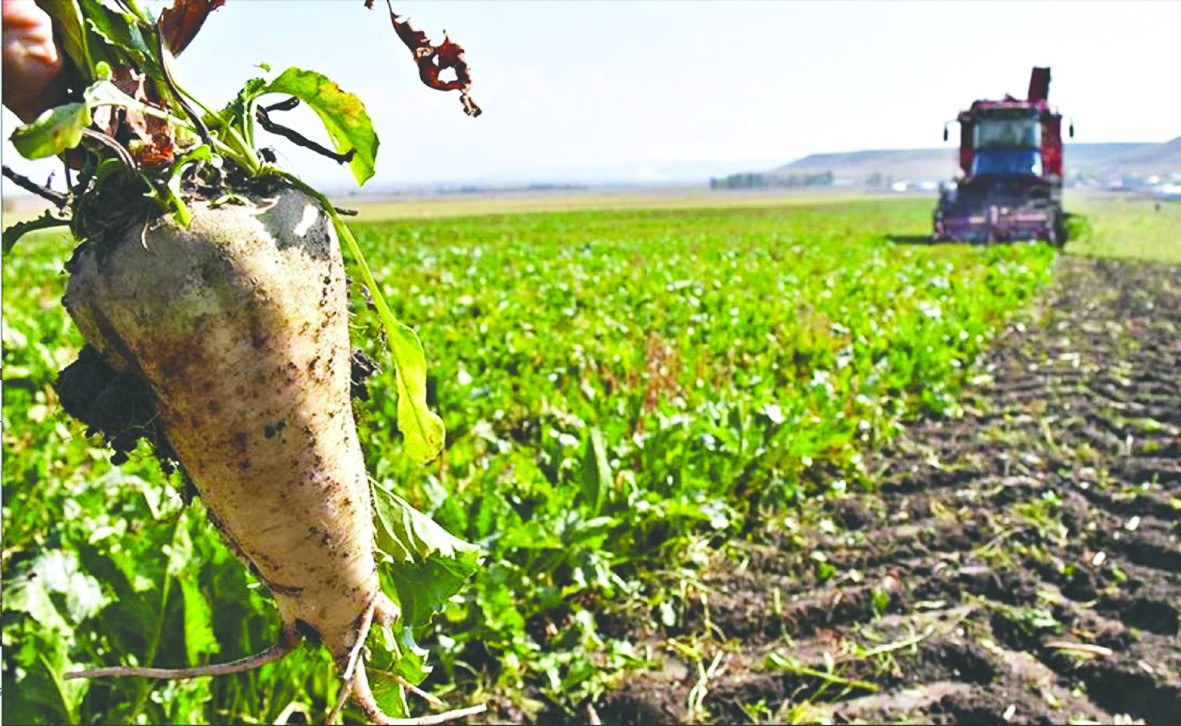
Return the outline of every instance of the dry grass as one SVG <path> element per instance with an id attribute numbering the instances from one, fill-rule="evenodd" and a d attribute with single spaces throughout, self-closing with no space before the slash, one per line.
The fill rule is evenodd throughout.
<path id="1" fill-rule="evenodd" d="M 646 191 L 629 190 L 611 191 L 598 190 L 551 192 L 511 192 L 450 195 L 412 196 L 390 199 L 368 199 L 352 197 L 338 200 L 338 204 L 358 209 L 360 221 L 380 221 L 396 219 L 453 217 L 566 211 L 759 207 L 799 206 L 844 202 L 853 199 L 876 198 L 858 193 L 760 191 L 713 191 L 705 189 L 671 189 Z"/>
<path id="2" fill-rule="evenodd" d="M 358 210 L 357 220 L 371 222 L 401 219 L 455 217 L 569 211 L 803 206 L 844 202 L 856 199 L 901 198 L 901 195 L 870 195 L 854 192 L 768 190 L 764 191 L 716 191 L 700 188 L 675 188 L 648 190 L 602 190 L 491 192 L 463 194 L 410 195 L 391 197 L 346 196 L 335 199 L 338 205 Z M 50 207 L 41 200 L 24 196 L 6 198 L 4 202 L 3 227 L 38 216 Z"/>

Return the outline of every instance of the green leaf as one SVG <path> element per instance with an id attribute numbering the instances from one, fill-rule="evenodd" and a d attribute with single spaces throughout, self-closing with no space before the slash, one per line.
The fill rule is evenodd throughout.
<path id="1" fill-rule="evenodd" d="M 220 120 L 240 133 L 242 137 L 250 146 L 254 148 L 254 115 L 257 98 L 264 92 L 268 82 L 262 78 L 252 78 L 247 81 L 232 101 L 219 114 Z M 205 118 L 207 124 L 214 125 L 215 119 Z"/>
<path id="2" fill-rule="evenodd" d="M 411 627 L 402 627 L 397 636 L 391 627 L 376 627 L 371 629 L 367 642 L 368 656 L 366 660 L 366 668 L 373 694 L 384 712 L 396 718 L 406 718 L 410 716 L 404 690 L 395 675 L 414 685 L 421 684 L 433 669 L 425 663 L 430 652 L 416 644 Z"/>
<path id="3" fill-rule="evenodd" d="M 606 448 L 601 430 L 593 428 L 590 433 L 583 459 L 582 476 L 582 503 L 589 508 L 591 514 L 595 515 L 599 513 L 606 493 L 610 491 L 613 479 L 609 463 L 607 459 Z"/>
<path id="4" fill-rule="evenodd" d="M 135 0 L 118 0 L 118 4 L 128 10 L 144 24 L 151 25 L 155 23 L 156 19 L 148 9 L 143 7 Z"/>
<path id="5" fill-rule="evenodd" d="M 370 293 L 387 336 L 394 361 L 398 399 L 397 412 L 398 426 L 404 436 L 407 453 L 418 463 L 425 464 L 439 455 L 445 442 L 445 427 L 441 418 L 430 410 L 426 403 L 426 362 L 422 344 L 414 331 L 396 319 L 389 308 L 355 239 L 348 227 L 335 212 L 330 202 L 322 195 L 294 180 L 297 185 L 320 198 L 324 208 L 331 217 L 338 235 L 344 239 Z"/>
<path id="6" fill-rule="evenodd" d="M 316 72 L 290 67 L 264 88 L 261 93 L 282 93 L 294 96 L 310 106 L 322 120 L 337 152 L 342 154 L 354 149 L 354 155 L 349 163 L 358 184 L 362 185 L 373 176 L 375 160 L 379 142 L 363 104 L 357 96 L 344 91 L 334 82 Z"/>
<path id="7" fill-rule="evenodd" d="M 94 64 L 86 38 L 85 28 L 81 8 L 76 0 L 43 0 L 37 4 L 54 20 L 54 28 L 60 35 L 65 53 L 83 76 L 85 81 L 92 81 Z"/>
<path id="8" fill-rule="evenodd" d="M 60 614 L 51 599 L 47 588 L 34 577 L 20 577 L 15 584 L 6 583 L 4 610 L 26 612 L 46 630 L 71 633 L 73 629 Z"/>
<path id="9" fill-rule="evenodd" d="M 126 171 L 126 167 L 120 159 L 114 158 L 106 158 L 99 161 L 95 173 L 95 180 L 96 184 L 101 184 L 112 175 Z"/>
<path id="10" fill-rule="evenodd" d="M 410 628 L 425 625 L 433 613 L 441 609 L 448 599 L 458 592 L 465 582 L 479 567 L 479 548 L 453 536 L 428 517 L 415 509 L 383 485 L 374 483 L 372 487 L 375 511 L 376 545 L 388 556 L 379 568 L 395 589 L 396 598 L 402 609 L 403 622 Z"/>
<path id="11" fill-rule="evenodd" d="M 137 100 L 121 90 L 108 78 L 100 78 L 85 89 L 84 94 L 84 99 L 91 109 L 100 106 L 111 105 L 131 109 L 153 116 L 168 118 L 167 114 L 151 107 Z"/>
<path id="12" fill-rule="evenodd" d="M 212 625 L 213 616 L 211 608 L 194 577 L 177 577 L 182 591 L 184 607 L 184 642 L 188 665 L 200 665 L 205 660 L 204 656 L 219 652 L 219 646 Z"/>
<path id="13" fill-rule="evenodd" d="M 5 720 L 16 722 L 24 721 L 22 712 L 26 707 L 34 717 L 34 722 L 45 723 L 79 723 L 78 711 L 88 688 L 81 680 L 64 681 L 61 676 L 61 670 L 66 661 L 59 653 L 38 654 L 22 680 L 16 682 L 12 691 L 21 693 L 18 702 L 20 706 L 11 712 L 5 707 Z"/>
<path id="14" fill-rule="evenodd" d="M 4 646 L 5 650 L 4 688 L 9 688 L 4 706 L 4 720 L 14 722 L 77 723 L 79 707 L 87 691 L 87 686 L 77 681 L 63 681 L 60 675 L 70 668 L 67 652 L 75 639 L 75 630 L 110 604 L 98 581 L 81 570 L 77 553 L 61 550 L 42 552 L 27 568 L 5 580 L 3 607 L 5 614 Z"/>
<path id="15" fill-rule="evenodd" d="M 178 222 L 187 229 L 191 223 L 192 215 L 184 201 L 181 188 L 184 170 L 192 164 L 212 161 L 212 149 L 207 145 L 202 144 L 190 150 L 180 157 L 174 164 L 165 187 L 166 193 L 173 208 Z"/>
<path id="16" fill-rule="evenodd" d="M 397 415 L 399 428 L 404 435 L 407 451 L 412 459 L 420 463 L 426 463 L 434 459 L 443 448 L 445 437 L 445 428 L 441 418 L 426 406 L 426 365 L 424 349 L 416 333 L 407 326 L 379 310 L 389 338 L 389 342 L 396 364 L 396 381 L 398 392 Z"/>
<path id="17" fill-rule="evenodd" d="M 405 690 L 397 679 L 387 676 L 386 671 L 375 669 L 370 666 L 367 670 L 371 691 L 381 710 L 390 717 L 402 719 L 410 717 L 409 706 L 406 699 Z M 371 658 L 391 658 L 391 655 L 379 652 L 370 647 Z"/>
<path id="18" fill-rule="evenodd" d="M 125 55 L 137 70 L 147 72 L 150 77 L 160 79 L 162 75 L 152 49 L 145 38 L 134 15 L 129 14 L 107 0 L 80 0 L 89 32 L 108 46 L 108 56 Z"/>
<path id="19" fill-rule="evenodd" d="M 68 632 L 76 625 L 98 613 L 109 603 L 109 599 L 105 597 L 97 580 L 80 570 L 77 553 L 61 550 L 51 550 L 39 556 L 32 565 L 25 576 L 17 578 L 15 584 L 10 585 L 4 605 L 4 610 L 17 610 L 29 613 L 47 628 Z M 50 598 L 51 593 L 62 597 L 68 624 Z"/>
<path id="20" fill-rule="evenodd" d="M 35 219 L 13 223 L 3 231 L 2 246 L 3 253 L 8 253 L 19 239 L 26 234 L 37 230 L 69 225 L 70 221 L 53 216 L 52 211 L 47 211 Z"/>
<path id="21" fill-rule="evenodd" d="M 81 142 L 82 132 L 91 122 L 90 107 L 85 103 L 70 103 L 48 110 L 32 122 L 16 129 L 10 138 L 14 146 L 21 155 L 29 159 L 36 159 L 59 155 L 65 151 L 75 147 Z"/>

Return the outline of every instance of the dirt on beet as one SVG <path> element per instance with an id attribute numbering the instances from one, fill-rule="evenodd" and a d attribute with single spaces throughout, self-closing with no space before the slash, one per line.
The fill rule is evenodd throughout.
<path id="1" fill-rule="evenodd" d="M 195 490 L 183 470 L 158 418 L 154 394 L 146 382 L 134 372 L 120 372 L 111 367 L 94 347 L 88 344 L 81 350 L 77 359 L 61 370 L 55 383 L 55 389 L 64 410 L 87 427 L 87 436 L 101 436 L 112 450 L 112 463 L 118 465 L 128 460 L 130 454 L 135 451 L 141 439 L 147 443 L 167 474 L 179 470 L 184 478 L 186 499 L 195 495 Z M 377 364 L 360 349 L 355 349 L 351 356 L 350 396 L 364 402 L 369 396 L 367 381 L 378 370 Z"/>
<path id="2" fill-rule="evenodd" d="M 1063 723 L 1081 721 L 1181 724 L 1181 266 L 1064 256 L 1057 263 L 1056 281 L 1031 320 L 1008 329 L 995 343 L 966 398 L 963 418 L 918 422 L 869 462 L 880 490 L 829 502 L 819 517 L 801 517 L 797 527 L 722 548 L 696 587 L 676 628 L 629 635 L 648 645 L 655 667 L 635 673 L 590 708 L 587 719 L 617 724 L 676 722 L 798 722 Z"/>

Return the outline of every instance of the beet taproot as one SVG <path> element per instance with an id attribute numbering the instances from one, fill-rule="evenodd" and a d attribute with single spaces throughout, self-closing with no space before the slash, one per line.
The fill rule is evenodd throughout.
<path id="1" fill-rule="evenodd" d="M 128 229 L 114 239 L 94 239 L 80 245 L 71 261 L 64 305 L 84 335 L 116 371 L 133 373 L 149 385 L 163 431 L 220 531 L 273 592 L 290 640 L 302 626 L 313 630 L 343 667 L 359 638 L 368 611 L 384 623 L 396 618 L 397 608 L 379 589 L 369 485 L 353 417 L 347 288 L 341 252 L 331 223 L 316 201 L 295 189 L 283 189 L 248 206 L 194 203 L 191 224 L 186 230 L 168 218 Z"/>

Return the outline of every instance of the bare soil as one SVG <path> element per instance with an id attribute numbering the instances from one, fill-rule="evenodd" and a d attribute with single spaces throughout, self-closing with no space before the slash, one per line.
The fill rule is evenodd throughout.
<path id="1" fill-rule="evenodd" d="M 758 535 L 755 542 L 728 543 L 685 598 L 677 625 L 656 633 L 633 629 L 630 637 L 647 642 L 655 668 L 634 674 L 592 707 L 603 723 L 802 721 L 806 722 L 1063 723 L 1077 720 L 1181 725 L 1181 266 L 1063 256 L 1057 263 L 1056 280 L 1033 319 L 1010 328 L 997 340 L 968 394 L 962 419 L 920 421 L 869 462 L 880 489 L 832 501 L 821 515 Z"/>

